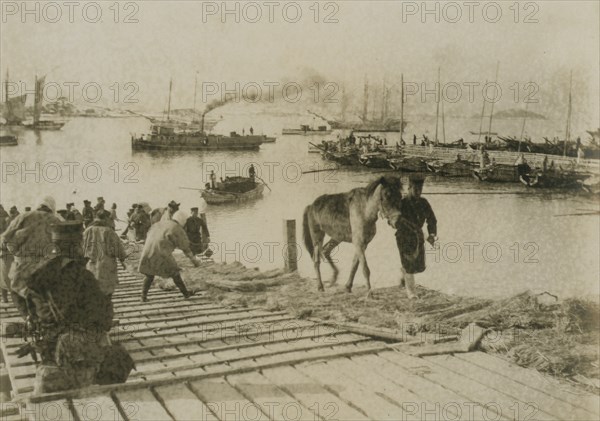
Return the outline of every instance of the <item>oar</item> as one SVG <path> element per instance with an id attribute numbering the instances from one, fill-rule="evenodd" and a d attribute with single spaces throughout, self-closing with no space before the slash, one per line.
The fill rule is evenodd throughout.
<path id="1" fill-rule="evenodd" d="M 205 189 L 194 188 L 188 187 L 181 187 L 180 185 L 179 189 L 195 190 L 196 191 L 204 191 Z"/>
<path id="2" fill-rule="evenodd" d="M 257 176 L 254 176 L 258 179 L 270 190 L 268 191 L 272 191 L 272 190 L 263 179 Z"/>

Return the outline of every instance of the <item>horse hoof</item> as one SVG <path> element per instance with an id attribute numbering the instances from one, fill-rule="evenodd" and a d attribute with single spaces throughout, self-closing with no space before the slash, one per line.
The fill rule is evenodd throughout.
<path id="1" fill-rule="evenodd" d="M 351 293 L 352 292 L 352 288 L 347 286 L 346 285 L 345 289 L 347 293 Z"/>
<path id="2" fill-rule="evenodd" d="M 319 286 L 318 288 L 318 292 L 324 292 L 324 288 L 323 286 Z"/>

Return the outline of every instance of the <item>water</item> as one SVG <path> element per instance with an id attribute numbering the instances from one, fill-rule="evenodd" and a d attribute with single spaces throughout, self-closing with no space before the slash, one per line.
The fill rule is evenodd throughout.
<path id="1" fill-rule="evenodd" d="M 246 265 L 266 270 L 283 267 L 283 219 L 296 219 L 299 243 L 303 208 L 321 194 L 345 191 L 365 184 L 377 176 L 367 171 L 318 172 L 301 176 L 301 170 L 323 169 L 326 165 L 317 154 L 307 154 L 310 137 L 296 136 L 279 137 L 276 144 L 264 144 L 258 152 L 208 152 L 132 153 L 129 141 L 131 134 L 146 132 L 149 124 L 143 119 L 108 119 L 78 118 L 72 120 L 59 132 L 20 132 L 20 146 L 3 148 L 0 152 L 2 164 L 1 202 L 7 209 L 14 204 L 21 210 L 26 206 L 34 206 L 39 197 L 50 194 L 56 197 L 59 209 L 72 200 L 80 210 L 83 200 L 103 196 L 108 204 L 117 203 L 119 216 L 124 219 L 130 204 L 141 201 L 149 202 L 152 207 L 164 206 L 171 200 L 181 201 L 184 210 L 198 205 L 199 192 L 179 187 L 202 188 L 213 168 L 220 176 L 244 174 L 251 161 L 272 190 L 265 189 L 264 199 L 242 205 L 210 206 L 207 215 L 212 239 L 216 244 L 215 259 L 221 261 L 239 260 Z M 439 251 L 428 247 L 427 270 L 416 277 L 419 284 L 449 293 L 490 297 L 510 296 L 526 289 L 545 290 L 563 296 L 598 297 L 599 277 L 598 256 L 600 252 L 598 216 L 556 216 L 598 209 L 598 200 L 580 195 L 532 191 L 521 185 L 486 185 L 483 191 L 475 180 L 429 178 L 423 193 L 430 202 L 438 218 Z M 392 228 L 379 220 L 377 235 L 367 250 L 373 288 L 391 286 L 398 282 L 400 262 Z M 294 127 L 303 122 L 289 117 L 239 115 L 234 124 L 226 117 L 217 129 L 226 132 L 254 126 L 255 133 L 274 134 L 283 126 Z M 341 263 L 340 283 L 346 280 L 353 247 L 344 243 L 333 257 Z M 302 275 L 313 276 L 312 263 L 303 247 L 300 252 L 299 269 Z M 533 194 L 505 195 L 454 195 L 430 193 L 476 192 L 492 190 Z M 325 281 L 332 273 L 324 263 L 322 269 Z M 354 285 L 365 285 L 360 269 Z"/>

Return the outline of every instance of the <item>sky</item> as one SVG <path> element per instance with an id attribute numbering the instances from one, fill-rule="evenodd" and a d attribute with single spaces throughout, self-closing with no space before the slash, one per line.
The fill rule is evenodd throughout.
<path id="1" fill-rule="evenodd" d="M 384 79 L 397 98 L 401 72 L 405 81 L 433 89 L 440 67 L 442 85 L 459 84 L 463 94 L 456 103 L 447 103 L 446 111 L 467 115 L 480 112 L 482 93 L 479 87 L 474 101 L 467 100 L 467 84 L 494 82 L 496 65 L 499 61 L 498 85 L 503 89 L 496 109 L 523 108 L 524 94 L 533 93 L 538 102 L 527 107 L 551 118 L 565 118 L 569 86 L 569 72 L 573 73 L 573 117 L 591 129 L 599 126 L 600 52 L 599 1 L 478 2 L 471 11 L 467 2 L 407 2 L 395 1 L 203 2 L 199 1 L 77 2 L 70 19 L 68 2 L 2 2 L 0 65 L 3 81 L 8 67 L 11 81 L 22 81 L 32 88 L 34 74 L 47 74 L 47 81 L 55 82 L 66 95 L 69 83 L 92 87 L 85 102 L 97 97 L 95 86 L 102 88 L 98 105 L 145 110 L 165 108 L 170 78 L 173 82 L 172 108 L 192 108 L 196 74 L 200 83 L 197 99 L 198 109 L 221 93 L 223 83 L 231 89 L 237 81 L 242 87 L 254 82 L 262 87 L 265 98 L 268 82 L 296 82 L 304 86 L 304 99 L 311 96 L 306 87 L 312 81 L 330 82 L 344 87 L 356 110 L 360 108 L 365 76 L 370 84 L 373 104 Z M 428 112 L 435 108 L 433 96 L 424 99 L 416 94 L 407 99 L 407 112 Z M 220 87 L 215 95 L 201 98 L 202 83 Z M 84 98 L 82 89 L 74 86 L 73 95 L 76 102 Z M 425 7 L 438 13 L 422 14 Z M 40 11 L 23 15 L 24 8 L 32 10 Z M 224 7 L 235 12 L 223 16 Z M 100 20 L 95 23 L 97 10 L 101 12 Z M 127 95 L 138 103 L 125 102 Z M 398 106 L 398 98 L 390 101 Z"/>

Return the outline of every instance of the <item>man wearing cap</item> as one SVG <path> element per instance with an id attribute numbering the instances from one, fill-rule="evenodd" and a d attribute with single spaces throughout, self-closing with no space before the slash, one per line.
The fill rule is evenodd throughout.
<path id="1" fill-rule="evenodd" d="M 167 205 L 167 207 L 160 220 L 162 221 L 167 220 L 171 220 L 174 214 L 178 211 L 179 211 L 180 203 L 178 203 L 173 200 Z"/>
<path id="2" fill-rule="evenodd" d="M 193 254 L 196 255 L 201 254 L 205 248 L 203 245 L 209 242 L 208 237 L 209 236 L 207 227 L 205 221 L 198 216 L 198 206 L 191 209 L 192 214 L 185 223 L 184 228 L 190 243 L 190 247 Z M 203 239 L 204 235 L 208 238 Z"/>
<path id="3" fill-rule="evenodd" d="M 172 278 L 175 284 L 186 298 L 194 294 L 189 292 L 186 287 L 180 274 L 180 269 L 171 253 L 177 248 L 182 250 L 196 268 L 200 264 L 190 249 L 189 241 L 183 228 L 189 216 L 182 211 L 177 211 L 173 216 L 173 220 L 162 220 L 152 226 L 150 230 L 140 258 L 138 271 L 146 276 L 143 286 L 141 300 L 143 302 L 147 301 L 147 294 L 156 275 L 165 278 Z"/>
<path id="4" fill-rule="evenodd" d="M 91 272 L 96 278 L 103 293 L 111 297 L 118 283 L 117 258 L 125 270 L 126 267 L 124 261 L 126 257 L 124 246 L 116 233 L 110 224 L 111 214 L 106 210 L 97 212 L 96 217 L 92 223 L 83 233 L 83 246 L 84 256 L 89 259 L 86 266 L 87 270 Z"/>
<path id="5" fill-rule="evenodd" d="M 416 298 L 414 274 L 423 272 L 425 268 L 425 258 L 424 237 L 422 229 L 424 223 L 427 222 L 428 236 L 427 241 L 434 247 L 437 231 L 437 221 L 434 213 L 428 201 L 421 196 L 424 181 L 423 177 L 412 175 L 409 179 L 408 195 L 401 200 L 401 216 L 396 234 L 396 241 L 400 254 L 402 266 L 401 286 L 406 285 L 407 296 L 411 299 Z"/>
<path id="6" fill-rule="evenodd" d="M 136 241 L 145 241 L 147 237 L 148 230 L 150 229 L 151 224 L 150 220 L 150 216 L 147 214 L 142 205 L 138 204 L 134 212 L 131 217 L 131 225 L 135 232 L 135 237 Z"/>
<path id="7" fill-rule="evenodd" d="M 28 282 L 27 305 L 21 313 L 28 320 L 35 344 L 35 351 L 41 355 L 41 364 L 37 367 L 34 393 L 45 393 L 84 387 L 96 383 L 111 346 L 107 335 L 112 325 L 113 309 L 110 298 L 103 294 L 94 275 L 85 268 L 86 260 L 82 254 L 82 222 L 66 221 L 53 224 L 51 230 L 52 251 L 43 265 L 32 274 Z"/>
<path id="8" fill-rule="evenodd" d="M 84 203 L 84 207 L 82 211 L 82 217 L 84 225 L 84 228 L 87 228 L 92 222 L 94 218 L 94 210 L 91 206 L 91 202 L 88 200 L 84 200 L 83 203 Z"/>
<path id="9" fill-rule="evenodd" d="M 16 305 L 16 294 L 24 299 L 27 295 L 28 289 L 27 284 L 32 274 L 45 264 L 48 260 L 52 246 L 51 231 L 51 225 L 59 222 L 59 218 L 55 214 L 55 200 L 48 195 L 40 201 L 36 210 L 17 216 L 10 224 L 2 236 L 1 243 L 6 245 L 7 249 L 12 253 L 15 259 L 9 275 L 11 279 L 11 294 Z"/>
<path id="10" fill-rule="evenodd" d="M 105 210 L 104 207 L 105 201 L 103 197 L 98 197 L 97 199 L 97 203 L 94 208 L 94 213 L 96 213 L 101 210 Z"/>

